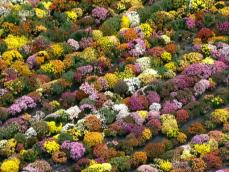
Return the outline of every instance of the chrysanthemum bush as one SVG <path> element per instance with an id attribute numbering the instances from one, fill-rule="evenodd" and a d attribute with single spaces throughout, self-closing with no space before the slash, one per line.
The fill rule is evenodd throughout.
<path id="1" fill-rule="evenodd" d="M 184 0 L 149 1 L 134 0 L 128 1 L 87 0 L 83 1 L 65 0 L 48 0 L 44 1 L 36 0 L 14 0 L 8 1 L 2 0 L 0 4 L 0 114 L 0 171 L 7 172 L 25 171 L 29 172 L 70 171 L 101 172 L 114 171 L 118 172 L 127 171 L 166 171 L 177 172 L 190 171 L 197 172 L 212 171 L 223 172 L 228 158 L 227 144 L 228 120 L 228 102 L 229 98 L 228 85 L 229 54 L 228 35 L 228 2 L 209 0 L 193 0 L 189 2 Z"/>

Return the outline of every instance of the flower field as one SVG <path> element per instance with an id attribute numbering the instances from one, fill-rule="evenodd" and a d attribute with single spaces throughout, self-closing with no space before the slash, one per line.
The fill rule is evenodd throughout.
<path id="1" fill-rule="evenodd" d="M 229 1 L 224 0 L 0 0 L 0 172 L 137 172 L 229 172 L 229 35 Z"/>

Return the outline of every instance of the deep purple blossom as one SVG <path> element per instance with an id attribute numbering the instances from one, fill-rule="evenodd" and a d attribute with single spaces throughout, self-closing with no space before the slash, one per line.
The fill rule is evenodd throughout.
<path id="1" fill-rule="evenodd" d="M 135 95 L 137 96 L 133 96 L 129 98 L 128 102 L 128 106 L 132 112 L 133 111 L 143 110 L 147 108 L 149 104 L 148 105 L 148 101 L 146 97 L 142 96 L 138 95 L 140 96 Z"/>
<path id="2" fill-rule="evenodd" d="M 144 129 L 144 126 L 142 126 L 130 123 L 123 122 L 121 125 L 122 125 L 123 130 L 127 133 L 131 133 L 135 135 L 137 137 L 141 136 L 142 133 Z"/>
<path id="3" fill-rule="evenodd" d="M 229 22 L 228 21 L 224 21 L 226 22 L 220 23 L 217 25 L 217 28 L 221 33 L 225 34 L 229 34 Z"/>

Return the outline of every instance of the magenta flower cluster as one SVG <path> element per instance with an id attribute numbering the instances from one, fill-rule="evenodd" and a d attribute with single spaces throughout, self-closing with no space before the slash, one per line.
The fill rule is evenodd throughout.
<path id="1" fill-rule="evenodd" d="M 193 64 L 187 67 L 183 72 L 184 75 L 191 76 L 197 76 L 202 79 L 206 79 L 210 77 L 212 74 L 211 67 L 209 65 L 200 63 L 197 63 Z"/>
<path id="2" fill-rule="evenodd" d="M 195 83 L 192 77 L 190 77 L 186 75 L 179 75 L 177 76 L 171 80 L 176 87 L 178 89 L 182 89 L 192 87 Z"/>
<path id="3" fill-rule="evenodd" d="M 36 107 L 36 103 L 35 102 L 31 97 L 27 96 L 22 96 L 22 97 L 16 100 L 15 103 L 10 106 L 8 110 L 9 112 L 10 113 L 14 115 L 18 113 L 21 113 L 23 111 L 27 110 L 27 109 Z"/>
<path id="4" fill-rule="evenodd" d="M 181 103 L 176 100 L 167 100 L 169 101 L 165 101 L 163 105 L 162 113 L 166 114 L 167 113 L 171 113 L 176 111 L 182 107 L 182 103 Z"/>
<path id="5" fill-rule="evenodd" d="M 155 103 L 160 103 L 160 97 L 157 92 L 151 91 L 150 91 L 147 96 L 147 98 L 150 104 Z"/>
<path id="6" fill-rule="evenodd" d="M 221 33 L 225 34 L 229 34 L 229 22 L 228 21 L 224 21 L 226 22 L 220 23 L 217 25 L 217 28 Z"/>
<path id="7" fill-rule="evenodd" d="M 62 149 L 65 149 L 69 151 L 70 152 L 70 156 L 73 160 L 77 160 L 81 158 L 81 156 L 82 158 L 84 154 L 86 149 L 85 148 L 82 143 L 76 142 L 64 141 L 61 146 Z"/>
<path id="8" fill-rule="evenodd" d="M 195 20 L 190 17 L 186 17 L 185 20 L 186 25 L 188 29 L 192 29 L 195 28 L 196 24 L 195 25 Z"/>

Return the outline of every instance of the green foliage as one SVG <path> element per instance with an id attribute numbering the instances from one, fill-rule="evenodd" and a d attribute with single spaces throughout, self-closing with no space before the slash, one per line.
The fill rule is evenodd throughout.
<path id="1" fill-rule="evenodd" d="M 0 97 L 0 106 L 7 106 L 13 103 L 15 98 L 14 97 L 12 93 L 10 92 L 7 93 Z"/>
<path id="2" fill-rule="evenodd" d="M 33 129 L 37 132 L 37 136 L 39 137 L 43 137 L 47 134 L 49 133 L 49 129 L 47 123 L 44 121 L 37 121 L 33 123 L 32 124 Z"/>
<path id="3" fill-rule="evenodd" d="M 115 120 L 116 116 L 115 112 L 111 109 L 107 107 L 104 107 L 99 110 L 99 114 L 100 114 L 105 118 L 105 122 L 106 124 L 110 124 Z"/>
<path id="4" fill-rule="evenodd" d="M 114 17 L 113 17 L 107 20 L 101 25 L 100 29 L 103 33 L 104 36 L 107 36 L 114 35 L 119 31 L 120 27 L 120 17 L 116 16 Z"/>
<path id="5" fill-rule="evenodd" d="M 23 161 L 28 162 L 34 162 L 36 160 L 38 153 L 32 149 L 28 150 L 26 150 L 22 153 L 21 158 Z"/>
<path id="6" fill-rule="evenodd" d="M 7 50 L 7 46 L 5 42 L 1 40 L 0 41 L 0 54 L 1 54 L 5 51 Z"/>
<path id="7" fill-rule="evenodd" d="M 14 139 L 18 142 L 16 143 L 20 143 L 25 144 L 26 142 L 26 136 L 22 133 L 17 133 L 14 137 Z"/>
<path id="8" fill-rule="evenodd" d="M 130 161 L 129 163 L 130 157 L 128 156 L 123 156 L 119 157 L 116 157 L 111 159 L 110 162 L 113 168 L 114 166 L 118 171 L 119 172 L 123 172 L 127 171 L 131 168 Z"/>
<path id="9" fill-rule="evenodd" d="M 146 7 L 138 9 L 137 11 L 140 17 L 140 22 L 143 23 L 151 16 L 152 11 L 152 7 L 150 6 L 146 6 Z"/>
<path id="10" fill-rule="evenodd" d="M 62 74 L 62 78 L 66 79 L 67 81 L 72 82 L 74 81 L 74 72 L 71 70 L 68 71 Z"/>
<path id="11" fill-rule="evenodd" d="M 20 18 L 17 14 L 16 12 L 12 12 L 10 13 L 4 18 L 4 22 L 7 22 L 12 23 L 18 25 L 20 24 Z"/>
<path id="12" fill-rule="evenodd" d="M 115 88 L 113 88 L 115 93 L 122 95 L 126 93 L 128 90 L 128 86 L 125 81 L 119 80 L 121 81 L 117 81 L 119 82 L 113 87 Z"/>
<path id="13" fill-rule="evenodd" d="M 75 32 L 70 35 L 70 39 L 71 38 L 77 41 L 80 41 L 82 38 L 87 37 L 89 36 L 87 32 L 82 30 L 78 30 L 80 31 Z"/>
<path id="14" fill-rule="evenodd" d="M 177 31 L 180 30 L 185 29 L 185 23 L 184 19 L 180 18 L 182 19 L 177 19 L 171 22 L 171 25 L 173 29 Z"/>
<path id="15" fill-rule="evenodd" d="M 214 15 L 210 13 L 206 13 L 206 15 L 204 17 L 204 25 L 207 27 L 213 27 L 215 24 L 215 16 Z"/>
<path id="16" fill-rule="evenodd" d="M 52 86 L 51 93 L 54 95 L 60 95 L 64 90 L 64 88 L 61 84 L 57 83 L 58 84 L 53 84 Z"/>
<path id="17" fill-rule="evenodd" d="M 58 143 L 61 144 L 65 141 L 67 140 L 72 141 L 73 141 L 73 139 L 72 135 L 71 135 L 67 133 L 60 133 L 58 137 Z"/>
<path id="18" fill-rule="evenodd" d="M 19 132 L 19 128 L 20 129 L 18 125 L 14 123 L 12 123 L 8 125 L 0 128 L 0 140 L 13 138 L 15 134 Z"/>

